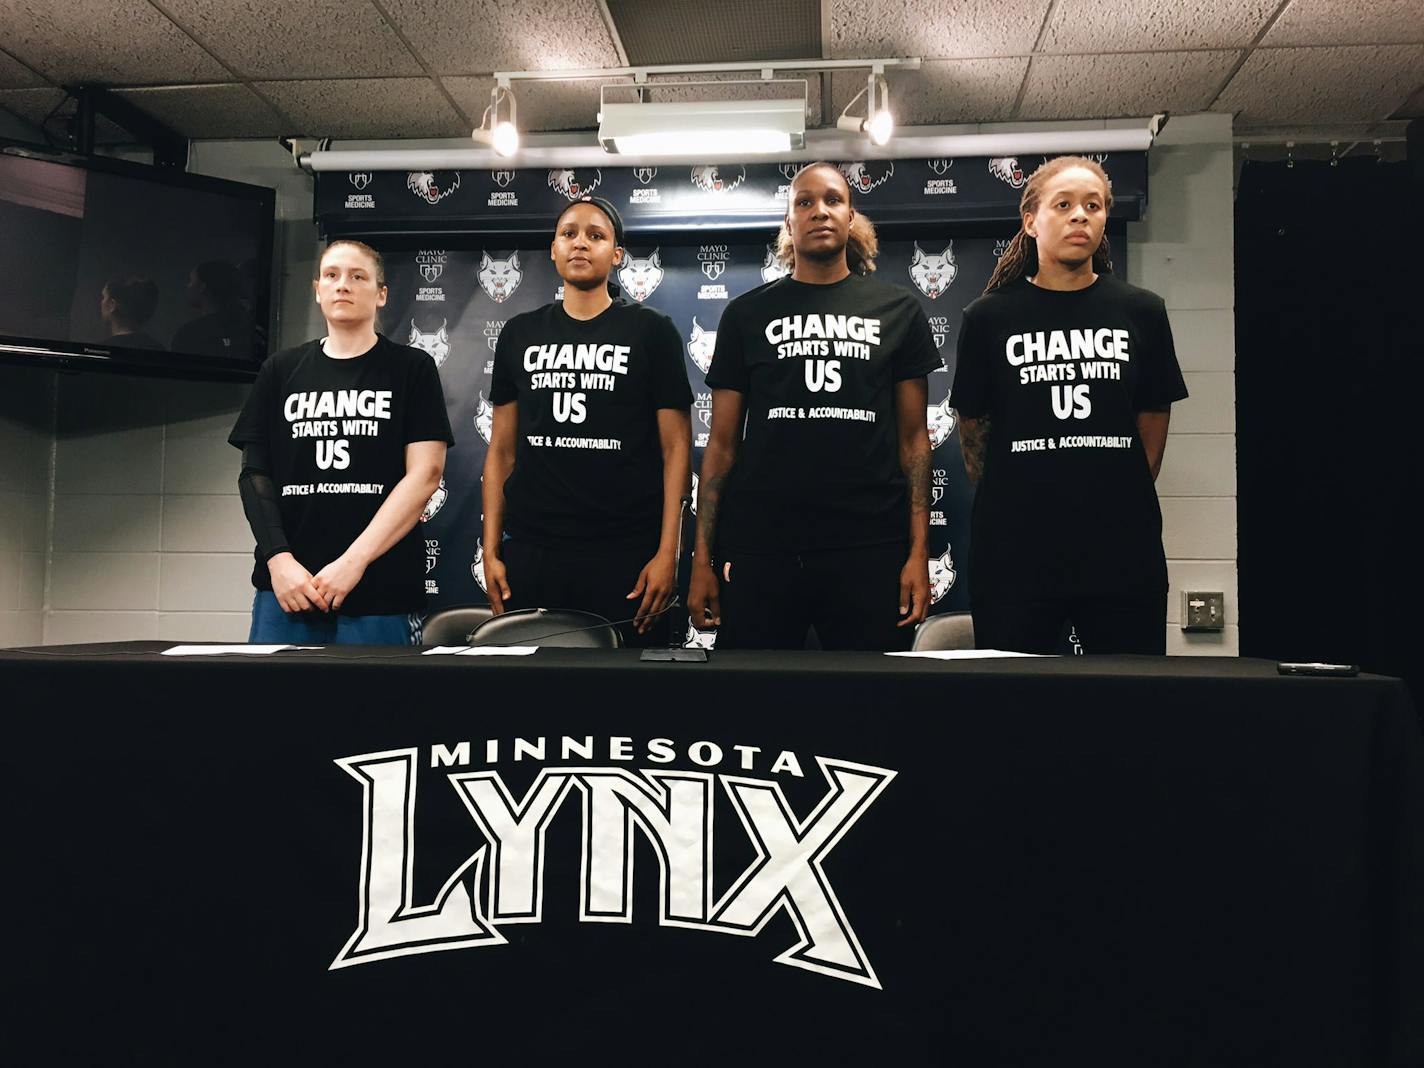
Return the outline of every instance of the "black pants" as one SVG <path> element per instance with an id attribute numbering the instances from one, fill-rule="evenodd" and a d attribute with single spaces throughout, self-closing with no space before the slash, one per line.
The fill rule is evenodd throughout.
<path id="1" fill-rule="evenodd" d="M 1071 621 L 1085 654 L 1135 653 L 1165 655 L 1166 593 L 1156 593 L 1143 596 L 1048 598 L 1014 598 L 973 596 L 971 606 L 976 644 L 979 648 L 1046 654 L 1058 652 L 1066 624 Z"/>
<path id="2" fill-rule="evenodd" d="M 594 613 L 620 625 L 619 629 L 625 645 L 636 648 L 668 644 L 670 611 L 657 618 L 647 633 L 639 635 L 630 621 L 642 603 L 642 596 L 629 600 L 626 596 L 634 589 L 640 571 L 656 553 L 658 541 L 631 547 L 583 546 L 576 548 L 551 548 L 535 545 L 522 538 L 509 538 L 503 542 L 501 556 L 506 568 L 511 594 L 505 605 L 510 610 L 535 608 L 580 610 Z"/>
<path id="3" fill-rule="evenodd" d="M 886 651 L 907 649 L 913 637 L 913 627 L 899 628 L 899 576 L 908 552 L 904 542 L 798 554 L 731 554 L 719 557 L 716 565 L 720 586 L 721 624 L 717 633 L 717 649 L 803 649 L 809 625 L 814 626 L 821 645 L 826 650 L 861 650 Z"/>

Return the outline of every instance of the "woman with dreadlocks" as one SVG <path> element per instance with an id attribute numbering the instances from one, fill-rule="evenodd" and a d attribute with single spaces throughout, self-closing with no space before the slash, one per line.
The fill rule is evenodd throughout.
<path id="1" fill-rule="evenodd" d="M 1072 155 L 1049 160 L 1031 175 L 1020 200 L 1022 227 L 997 264 L 983 296 L 966 308 L 959 338 L 954 391 L 966 471 L 977 488 L 971 526 L 970 599 L 979 647 L 1050 653 L 1070 619 L 1087 653 L 1164 653 L 1167 575 L 1154 482 L 1162 462 L 1171 404 L 1186 396 L 1163 300 L 1113 276 L 1104 230 L 1112 202 L 1111 183 L 1098 162 Z"/>

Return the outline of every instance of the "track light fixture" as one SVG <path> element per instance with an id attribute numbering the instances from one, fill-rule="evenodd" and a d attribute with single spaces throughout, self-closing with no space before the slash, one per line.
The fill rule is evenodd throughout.
<path id="1" fill-rule="evenodd" d="M 837 121 L 837 128 L 854 132 L 864 132 L 874 146 L 883 146 L 890 140 L 894 127 L 894 120 L 889 108 L 888 85 L 884 76 L 878 72 L 872 72 L 868 77 L 866 87 L 850 100 Z M 851 109 L 861 97 L 866 97 L 866 109 L 864 118 L 848 114 Z"/>
<path id="2" fill-rule="evenodd" d="M 500 156 L 509 157 L 517 153 L 520 143 L 520 135 L 516 124 L 517 114 L 517 103 L 511 88 L 507 83 L 501 82 L 491 91 L 491 103 L 483 113 L 480 126 L 472 132 L 472 139 L 478 143 L 488 145 Z"/>

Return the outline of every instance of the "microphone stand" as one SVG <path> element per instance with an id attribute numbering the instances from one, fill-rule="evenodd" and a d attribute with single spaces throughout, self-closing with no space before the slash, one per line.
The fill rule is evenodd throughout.
<path id="1" fill-rule="evenodd" d="M 701 648 L 683 648 L 678 630 L 673 625 L 677 617 L 675 614 L 669 621 L 670 630 L 669 645 L 665 648 L 654 647 L 643 650 L 639 660 L 646 661 L 675 662 L 708 662 L 708 650 Z M 690 495 L 684 495 L 680 502 L 674 585 L 676 590 L 676 578 L 681 565 L 685 517 L 691 502 Z M 682 614 L 687 620 L 690 627 L 690 613 L 685 610 Z M 681 633 L 686 634 L 686 627 Z"/>

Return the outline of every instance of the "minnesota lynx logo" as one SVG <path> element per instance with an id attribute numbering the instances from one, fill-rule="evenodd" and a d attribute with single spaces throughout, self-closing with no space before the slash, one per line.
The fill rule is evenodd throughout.
<path id="1" fill-rule="evenodd" d="M 442 322 L 441 328 L 435 332 L 427 333 L 420 331 L 414 319 L 412 319 L 410 335 L 408 339 L 409 345 L 427 352 L 434 360 L 437 367 L 441 367 L 449 356 L 449 341 L 447 329 L 448 320 Z"/>
<path id="2" fill-rule="evenodd" d="M 692 474 L 692 484 L 690 498 L 690 511 L 694 517 L 697 513 L 698 499 L 699 477 L 695 470 Z"/>
<path id="3" fill-rule="evenodd" d="M 957 412 L 948 404 L 951 398 L 947 397 L 937 405 L 927 406 L 927 424 L 932 448 L 936 448 L 944 443 L 953 431 L 957 421 Z"/>
<path id="4" fill-rule="evenodd" d="M 363 190 L 369 185 L 373 178 L 372 172 L 355 172 L 348 174 L 349 182 L 359 191 Z"/>
<path id="5" fill-rule="evenodd" d="M 738 165 L 705 165 L 692 167 L 691 180 L 694 185 L 705 192 L 715 194 L 727 193 L 734 190 L 744 182 L 746 177 L 745 167 Z"/>
<path id="6" fill-rule="evenodd" d="M 474 418 L 474 423 L 477 431 L 486 444 L 491 443 L 492 429 L 493 407 L 481 391 L 478 395 L 477 413 Z"/>
<path id="7" fill-rule="evenodd" d="M 659 249 L 655 248 L 647 258 L 639 258 L 629 255 L 618 271 L 618 282 L 624 293 L 637 302 L 643 302 L 656 290 L 663 280 L 664 272 L 661 266 Z"/>
<path id="8" fill-rule="evenodd" d="M 644 166 L 642 167 L 636 167 L 632 169 L 632 174 L 641 184 L 646 185 L 650 183 L 656 176 L 657 172 L 657 168 Z"/>
<path id="9" fill-rule="evenodd" d="M 483 252 L 478 274 L 478 280 L 481 287 L 488 296 L 497 303 L 502 303 L 514 294 L 522 280 L 522 271 L 520 267 L 518 250 L 505 259 L 493 259 L 487 250 Z"/>
<path id="10" fill-rule="evenodd" d="M 697 648 L 709 650 L 714 649 L 717 635 L 715 630 L 707 631 L 698 629 L 689 622 L 683 648 Z"/>
<path id="11" fill-rule="evenodd" d="M 698 323 L 694 315 L 692 331 L 689 336 L 688 349 L 689 354 L 700 371 L 705 375 L 710 367 L 715 349 L 716 339 L 716 331 L 705 331 Z"/>
<path id="12" fill-rule="evenodd" d="M 593 193 L 601 183 L 601 169 L 553 169 L 548 172 L 548 185 L 569 200 L 573 201 Z"/>
<path id="13" fill-rule="evenodd" d="M 420 523 L 428 522 L 439 512 L 447 500 L 448 494 L 445 479 L 442 477 L 437 488 L 428 501 L 420 516 Z"/>
<path id="14" fill-rule="evenodd" d="M 765 284 L 786 276 L 789 272 L 785 265 L 778 258 L 775 244 L 769 244 L 766 248 L 763 264 L 761 268 L 761 276 Z"/>
<path id="15" fill-rule="evenodd" d="M 870 162 L 854 161 L 841 163 L 838 167 L 852 189 L 860 194 L 867 194 L 886 182 L 894 173 L 894 164 L 888 161 L 876 161 Z"/>
<path id="16" fill-rule="evenodd" d="M 487 584 L 484 567 L 482 539 L 477 541 L 476 553 L 471 564 L 471 574 L 482 592 L 487 593 Z"/>
<path id="17" fill-rule="evenodd" d="M 515 180 L 515 170 L 505 169 L 503 170 L 491 170 L 491 177 L 495 184 L 502 189 L 506 188 Z"/>
<path id="18" fill-rule="evenodd" d="M 428 203 L 434 205 L 458 189 L 460 185 L 460 176 L 458 171 L 425 171 L 408 173 L 407 186 L 410 191 Z"/>
<path id="19" fill-rule="evenodd" d="M 640 837 L 658 860 L 658 925 L 760 939 L 780 913 L 797 936 L 773 961 L 879 990 L 882 985 L 838 898 L 824 864 L 896 776 L 894 770 L 817 755 L 813 759 L 826 787 L 820 799 L 798 814 L 773 774 L 805 775 L 795 752 L 781 751 L 759 778 L 746 773 L 766 767 L 736 759 L 736 774 L 707 770 L 729 763 L 726 750 L 716 742 L 652 738 L 643 743 L 645 767 L 616 763 L 630 740 L 590 736 L 514 738 L 508 747 L 526 762 L 548 760 L 521 798 L 490 765 L 498 760 L 504 739 L 394 749 L 340 758 L 334 762 L 360 786 L 349 798 L 363 818 L 352 933 L 329 966 L 332 970 L 403 956 L 508 944 L 504 926 L 542 922 L 546 896 L 546 830 L 566 804 L 579 808 L 581 841 L 576 847 L 578 906 L 563 906 L 570 885 L 548 895 L 584 923 L 631 924 L 636 900 L 634 856 Z M 429 904 L 415 899 L 413 874 L 433 862 L 415 854 L 439 825 L 420 826 L 418 777 L 423 766 L 441 791 L 453 791 L 472 822 L 454 833 L 480 837 L 482 844 L 454 866 Z M 755 855 L 744 870 L 714 872 L 714 859 L 722 855 Z M 860 864 L 874 864 L 875 838 L 854 834 Z M 717 850 L 716 835 L 746 835 L 733 851 Z M 762 753 L 760 747 L 736 746 L 741 752 Z M 697 769 L 668 767 L 681 759 Z M 720 803 L 733 811 L 713 818 Z"/>
<path id="20" fill-rule="evenodd" d="M 990 173 L 1008 184 L 1015 189 L 1020 189 L 1026 184 L 1027 178 L 1020 165 L 1017 157 L 994 157 L 989 159 L 988 166 Z"/>
<path id="21" fill-rule="evenodd" d="M 940 601 L 949 591 L 956 579 L 956 573 L 949 546 L 940 557 L 929 560 L 929 567 L 931 586 L 931 600 L 932 604 Z"/>
<path id="22" fill-rule="evenodd" d="M 938 254 L 927 254 L 920 249 L 917 242 L 914 243 L 914 253 L 909 268 L 910 275 L 919 290 L 931 299 L 937 299 L 952 284 L 959 271 L 953 255 L 952 241 Z"/>

